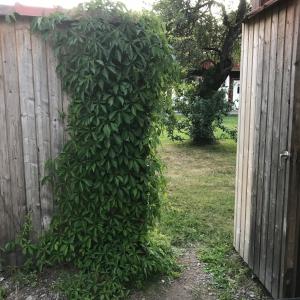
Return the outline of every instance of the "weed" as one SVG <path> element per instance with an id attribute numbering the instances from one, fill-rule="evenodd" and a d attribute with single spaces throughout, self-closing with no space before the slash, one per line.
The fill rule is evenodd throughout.
<path id="1" fill-rule="evenodd" d="M 1 300 L 5 299 L 7 292 L 5 288 L 4 287 L 0 287 L 0 300 Z"/>
<path id="2" fill-rule="evenodd" d="M 17 286 L 20 288 L 27 286 L 26 287 L 30 286 L 31 287 L 36 287 L 38 282 L 38 277 L 36 272 L 23 271 L 22 269 L 16 269 L 11 278 L 15 286 Z"/>

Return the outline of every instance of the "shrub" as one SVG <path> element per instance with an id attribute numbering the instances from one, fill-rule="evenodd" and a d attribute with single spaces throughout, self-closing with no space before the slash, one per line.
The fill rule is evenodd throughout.
<path id="1" fill-rule="evenodd" d="M 200 145 L 211 144 L 215 142 L 214 129 L 218 127 L 234 138 L 234 133 L 222 125 L 223 118 L 229 110 L 231 108 L 225 99 L 225 92 L 222 90 L 215 92 L 205 98 L 200 96 L 198 92 L 199 85 L 194 83 L 184 83 L 179 85 L 176 90 L 176 96 L 174 99 L 173 112 L 169 113 L 165 123 L 169 136 L 173 139 L 179 139 L 182 137 L 176 133 L 185 133 L 189 135 L 194 144 Z M 183 118 L 177 119 L 175 112 L 182 114 Z"/>
<path id="2" fill-rule="evenodd" d="M 223 117 L 228 110 L 228 105 L 225 100 L 225 95 L 224 91 L 217 91 L 209 98 L 205 98 L 201 97 L 196 94 L 192 96 L 190 100 L 190 104 L 191 114 L 190 112 L 191 126 L 190 132 L 194 143 L 199 145 L 204 144 L 211 144 L 215 142 L 214 127 L 222 123 Z"/>

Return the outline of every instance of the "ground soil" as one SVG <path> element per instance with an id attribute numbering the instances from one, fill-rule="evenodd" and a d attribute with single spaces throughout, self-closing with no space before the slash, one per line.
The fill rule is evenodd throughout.
<path id="1" fill-rule="evenodd" d="M 163 278 L 158 279 L 148 284 L 144 290 L 136 291 L 131 294 L 130 300 L 218 300 L 217 292 L 213 287 L 213 280 L 210 274 L 205 271 L 205 265 L 197 260 L 196 249 L 194 246 L 184 250 L 179 258 L 179 263 L 182 267 L 182 272 L 179 277 L 175 279 Z M 0 272 L 0 289 L 6 289 L 6 300 L 65 300 L 67 299 L 54 290 L 53 287 L 59 275 L 59 270 L 52 269 L 43 273 L 39 278 L 33 278 L 27 277 L 20 281 L 13 277 L 10 277 L 6 274 Z M 233 300 L 270 299 L 270 298 L 261 296 L 259 297 L 253 292 L 258 283 L 249 278 L 248 282 L 237 290 Z M 2 299 L 0 292 L 0 300 Z"/>
<path id="2" fill-rule="evenodd" d="M 180 258 L 180 263 L 183 267 L 183 272 L 179 278 L 169 281 L 162 279 L 159 284 L 156 282 L 152 283 L 145 291 L 140 291 L 135 293 L 131 296 L 131 300 L 194 300 L 194 299 L 201 300 L 216 300 L 217 298 L 216 294 L 210 286 L 212 279 L 210 275 L 204 271 L 204 265 L 200 263 L 196 256 L 196 250 L 192 248 L 184 252 L 184 253 Z"/>
<path id="3" fill-rule="evenodd" d="M 6 290 L 6 297 L 3 299 L 10 300 L 65 300 L 67 299 L 58 293 L 59 292 L 54 291 L 53 287 L 58 277 L 59 271 L 54 269 L 53 270 L 45 271 L 39 278 L 35 277 L 26 277 L 17 279 L 13 276 L 10 277 L 6 274 L 0 275 L 0 286 Z M 0 300 L 2 300 L 1 297 L 0 295 Z"/>
<path id="4" fill-rule="evenodd" d="M 191 300 L 195 299 L 202 300 L 217 300 L 216 294 L 211 287 L 211 283 L 212 279 L 210 275 L 204 271 L 204 265 L 200 263 L 196 256 L 196 248 L 191 248 L 183 252 L 179 259 L 179 262 L 182 267 L 182 272 L 178 278 L 174 279 L 163 278 L 150 283 L 145 290 L 135 292 L 130 296 L 130 300 Z M 44 273 L 43 276 L 37 280 L 23 284 L 17 283 L 8 277 L 0 275 L 0 287 L 4 287 L 7 291 L 7 298 L 4 299 L 13 300 L 60 300 L 65 299 L 58 293 L 53 291 L 53 285 L 57 277 L 58 273 L 54 270 Z"/>

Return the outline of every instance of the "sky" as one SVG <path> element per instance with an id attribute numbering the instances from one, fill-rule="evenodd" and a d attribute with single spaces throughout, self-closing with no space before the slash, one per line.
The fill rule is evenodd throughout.
<path id="1" fill-rule="evenodd" d="M 48 7 L 61 6 L 65 8 L 71 8 L 79 4 L 80 3 L 85 2 L 85 0 L 0 0 L 0 4 L 11 5 L 15 4 L 15 2 L 17 2 L 24 5 Z M 137 10 L 146 9 L 150 9 L 152 4 L 156 0 L 118 0 L 124 2 L 129 9 Z M 223 0 L 224 4 L 229 8 L 235 8 L 237 5 L 239 0 Z"/>

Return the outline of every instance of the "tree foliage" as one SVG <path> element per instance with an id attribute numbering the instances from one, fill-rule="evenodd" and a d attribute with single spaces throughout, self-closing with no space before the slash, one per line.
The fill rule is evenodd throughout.
<path id="1" fill-rule="evenodd" d="M 169 40 L 174 47 L 178 58 L 182 66 L 183 76 L 186 80 L 193 81 L 195 85 L 194 92 L 188 102 L 185 100 L 183 106 L 187 103 L 191 104 L 189 108 L 190 114 L 189 122 L 186 122 L 187 128 L 191 135 L 195 143 L 201 144 L 214 141 L 213 134 L 211 130 L 215 121 L 219 122 L 221 115 L 226 113 L 228 109 L 225 104 L 225 99 L 215 102 L 216 99 L 220 99 L 222 93 L 218 91 L 231 71 L 234 62 L 238 62 L 240 49 L 239 45 L 241 30 L 241 24 L 247 12 L 248 7 L 245 0 L 240 0 L 237 11 L 227 12 L 223 4 L 214 0 L 199 0 L 195 1 L 185 0 L 159 0 L 155 7 L 155 9 L 162 17 L 166 24 Z M 182 130 L 182 124 L 176 124 L 172 124 Z M 213 114 L 217 117 L 214 119 L 210 118 Z M 202 135 L 207 132 L 206 136 Z M 202 128 L 198 128 L 201 124 Z"/>
<path id="2" fill-rule="evenodd" d="M 68 263 L 82 271 L 70 281 L 71 286 L 68 290 L 69 299 L 114 299 L 125 297 L 128 285 L 146 278 L 153 273 L 170 272 L 174 267 L 171 252 L 163 239 L 154 230 L 156 220 L 158 216 L 164 183 L 161 171 L 161 165 L 156 153 L 156 147 L 160 130 L 160 119 L 164 94 L 175 72 L 173 58 L 161 25 L 156 18 L 148 14 L 138 15 L 127 12 L 122 5 L 106 1 L 95 1 L 82 6 L 70 16 L 59 15 L 36 19 L 32 29 L 43 33 L 52 43 L 59 62 L 57 70 L 62 80 L 64 88 L 72 98 L 69 108 L 68 121 L 68 129 L 69 139 L 59 156 L 49 164 L 51 172 L 48 179 L 53 183 L 57 209 L 49 231 L 40 241 L 36 248 L 35 259 L 40 269 L 52 265 Z"/>
<path id="3" fill-rule="evenodd" d="M 161 0 L 156 4 L 155 8 L 165 21 L 170 40 L 176 51 L 176 54 L 181 64 L 189 76 L 200 76 L 203 78 L 202 83 L 201 96 L 206 96 L 218 90 L 228 75 L 232 67 L 233 62 L 239 62 L 239 53 L 240 51 L 239 40 L 241 32 L 241 24 L 248 10 L 246 0 L 240 0 L 238 8 L 236 11 L 227 12 L 223 4 L 214 0 L 199 0 L 195 1 L 185 0 Z M 212 64 L 209 69 L 200 63 L 207 60 L 211 60 Z"/>

